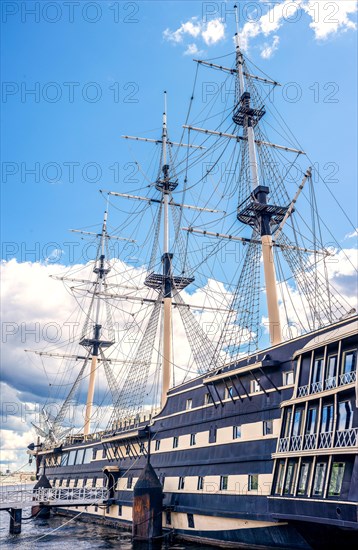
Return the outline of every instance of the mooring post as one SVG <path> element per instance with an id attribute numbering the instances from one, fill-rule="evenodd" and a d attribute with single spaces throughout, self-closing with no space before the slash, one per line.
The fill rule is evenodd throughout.
<path id="1" fill-rule="evenodd" d="M 142 471 L 134 488 L 133 505 L 133 524 L 132 531 L 133 539 L 154 542 L 162 537 L 162 510 L 163 506 L 162 497 L 162 486 L 151 464 L 148 462 Z"/>
<path id="2" fill-rule="evenodd" d="M 22 509 L 20 508 L 11 508 L 9 512 L 10 514 L 10 518 L 9 533 L 12 535 L 20 534 L 21 532 L 22 520 Z"/>
<path id="3" fill-rule="evenodd" d="M 32 506 L 31 511 L 31 515 L 37 518 L 48 518 L 50 515 L 50 507 L 44 505 L 40 503 L 37 503 Z M 34 487 L 33 491 L 40 489 L 48 489 L 52 488 L 51 484 L 45 474 L 41 476 L 41 477 Z"/>

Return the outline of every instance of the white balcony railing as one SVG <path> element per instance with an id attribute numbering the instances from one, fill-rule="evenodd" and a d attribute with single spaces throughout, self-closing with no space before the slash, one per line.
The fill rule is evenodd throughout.
<path id="1" fill-rule="evenodd" d="M 305 450 L 314 449 L 316 448 L 317 436 L 317 434 L 313 433 L 315 434 L 305 434 L 304 439 L 304 448 Z"/>
<path id="2" fill-rule="evenodd" d="M 289 437 L 279 438 L 278 452 L 287 452 L 289 449 L 289 443 L 290 439 Z"/>
<path id="3" fill-rule="evenodd" d="M 292 451 L 296 451 L 301 450 L 302 446 L 303 436 L 301 435 L 296 435 L 291 437 L 290 446 L 290 450 Z"/>
<path id="4" fill-rule="evenodd" d="M 328 432 L 322 432 L 319 434 L 312 434 L 298 435 L 290 437 L 280 438 L 278 445 L 278 452 L 293 452 L 303 450 L 313 450 L 317 448 L 317 442 L 319 449 L 331 448 L 333 440 L 333 431 Z M 358 444 L 358 427 L 337 431 L 334 440 L 334 448 L 353 447 Z"/>
<path id="5" fill-rule="evenodd" d="M 333 432 L 331 431 L 329 432 L 323 432 L 319 434 L 319 448 L 330 448 L 332 444 L 332 438 Z"/>
<path id="6" fill-rule="evenodd" d="M 298 389 L 298 397 L 304 397 L 308 395 L 309 393 L 309 386 L 307 385 L 303 385 L 305 386 L 300 386 Z"/>
<path id="7" fill-rule="evenodd" d="M 322 383 L 321 381 L 318 381 L 311 384 L 311 389 L 310 393 L 312 394 L 320 392 L 323 390 Z"/>
<path id="8" fill-rule="evenodd" d="M 336 436 L 335 446 L 338 447 L 348 447 L 355 446 L 357 443 L 358 428 L 351 428 L 345 430 L 337 431 Z"/>
<path id="9" fill-rule="evenodd" d="M 352 371 L 350 372 L 344 373 L 340 375 L 339 379 L 340 385 L 346 385 L 352 383 L 356 381 L 356 371 Z"/>
<path id="10" fill-rule="evenodd" d="M 336 387 L 337 387 L 337 378 L 335 377 L 330 377 L 325 380 L 325 382 L 324 386 L 326 390 L 332 389 Z"/>

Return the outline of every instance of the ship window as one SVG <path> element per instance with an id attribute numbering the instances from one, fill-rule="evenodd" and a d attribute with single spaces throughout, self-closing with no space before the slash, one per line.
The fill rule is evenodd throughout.
<path id="1" fill-rule="evenodd" d="M 233 426 L 233 439 L 240 439 L 241 437 L 241 425 L 236 425 L 238 426 Z"/>
<path id="2" fill-rule="evenodd" d="M 339 496 L 341 492 L 342 485 L 344 474 L 345 466 L 345 462 L 333 462 L 331 472 L 329 487 L 329 496 Z"/>
<path id="3" fill-rule="evenodd" d="M 333 404 L 327 404 L 329 405 L 324 405 L 322 409 L 321 431 L 322 432 L 332 432 L 333 426 Z"/>
<path id="4" fill-rule="evenodd" d="M 97 477 L 93 477 L 92 482 L 92 486 L 93 488 L 96 487 L 97 481 Z"/>
<path id="5" fill-rule="evenodd" d="M 56 486 L 57 478 L 54 478 L 53 481 L 53 487 L 55 487 Z"/>
<path id="6" fill-rule="evenodd" d="M 309 475 L 311 464 L 308 462 L 302 462 L 301 465 L 299 480 L 298 484 L 297 493 L 298 495 L 302 496 L 307 494 L 307 490 Z"/>
<path id="7" fill-rule="evenodd" d="M 118 516 L 122 516 L 122 505 L 119 504 L 118 507 Z"/>
<path id="8" fill-rule="evenodd" d="M 316 432 L 317 412 L 317 407 L 312 407 L 308 409 L 306 427 L 306 434 L 315 434 Z"/>
<path id="9" fill-rule="evenodd" d="M 225 398 L 228 399 L 233 397 L 233 387 L 231 386 L 229 386 L 225 388 Z"/>
<path id="10" fill-rule="evenodd" d="M 291 424 L 292 412 L 292 408 L 290 407 L 286 409 L 285 414 L 284 428 L 283 433 L 283 437 L 289 437 Z"/>
<path id="11" fill-rule="evenodd" d="M 98 510 L 98 505 L 95 505 L 95 512 L 99 511 Z"/>
<path id="12" fill-rule="evenodd" d="M 283 372 L 283 386 L 295 384 L 294 383 L 294 371 L 285 371 L 287 372 Z"/>
<path id="13" fill-rule="evenodd" d="M 312 380 L 312 384 L 317 383 L 321 381 L 322 373 L 323 362 L 323 358 L 317 358 L 316 360 L 315 358 L 314 364 Z"/>
<path id="14" fill-rule="evenodd" d="M 130 475 L 127 479 L 127 488 L 130 489 L 132 488 L 133 481 L 133 477 L 131 476 Z"/>
<path id="15" fill-rule="evenodd" d="M 69 454 L 68 461 L 67 465 L 71 466 L 75 464 L 76 455 L 76 451 L 71 451 Z"/>
<path id="16" fill-rule="evenodd" d="M 75 478 L 74 483 L 74 487 L 75 489 L 78 485 L 78 480 L 79 482 L 78 478 Z"/>
<path id="17" fill-rule="evenodd" d="M 343 374 L 349 373 L 355 370 L 356 364 L 356 358 L 357 352 L 358 351 L 354 350 L 352 351 L 348 351 L 344 353 L 343 370 Z"/>
<path id="18" fill-rule="evenodd" d="M 248 491 L 253 491 L 258 489 L 258 474 L 249 474 L 248 479 Z"/>
<path id="19" fill-rule="evenodd" d="M 326 378 L 326 383 L 325 388 L 327 389 L 334 388 L 336 385 L 337 365 L 337 355 L 332 355 L 328 357 L 327 365 Z"/>
<path id="20" fill-rule="evenodd" d="M 164 488 L 165 480 L 165 474 L 163 473 L 161 473 L 159 477 L 159 480 L 163 488 Z"/>
<path id="21" fill-rule="evenodd" d="M 263 434 L 264 436 L 273 434 L 273 420 L 267 420 L 263 421 Z"/>
<path id="22" fill-rule="evenodd" d="M 217 439 L 217 431 L 216 427 L 210 427 L 209 436 L 209 443 L 215 443 Z"/>
<path id="23" fill-rule="evenodd" d="M 346 430 L 352 428 L 353 419 L 353 415 L 352 406 L 350 401 L 345 401 L 340 403 L 339 404 L 339 414 L 338 431 L 341 431 Z"/>
<path id="24" fill-rule="evenodd" d="M 297 465 L 298 465 L 296 461 L 289 461 L 287 469 L 285 484 L 284 490 L 284 494 L 293 494 L 294 488 L 297 472 Z"/>
<path id="25" fill-rule="evenodd" d="M 179 438 L 178 436 L 174 436 L 173 439 L 173 448 L 178 448 L 179 442 Z"/>
<path id="26" fill-rule="evenodd" d="M 203 490 L 204 482 L 204 477 L 202 476 L 200 476 L 198 477 L 197 490 Z"/>
<path id="27" fill-rule="evenodd" d="M 300 435 L 301 431 L 302 417 L 303 410 L 301 409 L 296 409 L 294 416 L 293 429 L 292 435 L 295 436 Z"/>
<path id="28" fill-rule="evenodd" d="M 250 393 L 254 393 L 262 391 L 260 386 L 259 381 L 258 381 L 254 379 L 250 381 Z"/>
<path id="29" fill-rule="evenodd" d="M 106 458 L 107 456 L 107 449 L 105 448 L 103 448 L 102 453 L 102 458 Z"/>
<path id="30" fill-rule="evenodd" d="M 63 483 L 63 479 L 61 479 L 63 478 L 59 479 L 59 487 L 61 487 Z"/>
<path id="31" fill-rule="evenodd" d="M 84 463 L 90 463 L 92 458 L 93 453 L 91 448 L 86 448 L 85 451 L 83 462 Z"/>
<path id="32" fill-rule="evenodd" d="M 156 440 L 155 443 L 155 449 L 157 452 L 160 448 L 160 442 L 161 444 L 160 440 Z"/>
<path id="33" fill-rule="evenodd" d="M 194 518 L 193 514 L 187 514 L 188 523 L 188 527 L 191 528 L 195 528 L 194 519 Z"/>
<path id="34" fill-rule="evenodd" d="M 71 482 L 70 478 L 67 478 L 66 483 L 66 487 L 69 487 L 70 485 L 70 480 Z"/>
<path id="35" fill-rule="evenodd" d="M 204 403 L 205 405 L 213 403 L 213 401 L 212 397 L 210 393 L 206 393 L 204 397 Z"/>
<path id="36" fill-rule="evenodd" d="M 178 485 L 178 489 L 180 490 L 184 489 L 185 483 L 185 477 L 179 477 Z"/>
<path id="37" fill-rule="evenodd" d="M 61 457 L 61 466 L 65 466 L 67 465 L 68 457 L 68 453 L 63 453 Z"/>
<path id="38" fill-rule="evenodd" d="M 228 486 L 228 476 L 221 476 L 220 479 L 220 490 L 223 491 L 223 490 L 227 490 Z"/>
<path id="39" fill-rule="evenodd" d="M 313 495 L 316 496 L 321 496 L 323 493 L 324 482 L 327 465 L 327 463 L 323 462 L 318 462 L 316 466 L 314 481 L 313 488 Z"/>
<path id="40" fill-rule="evenodd" d="M 82 464 L 84 455 L 85 449 L 79 449 L 77 452 L 76 462 L 74 463 L 78 464 Z"/>
<path id="41" fill-rule="evenodd" d="M 276 487 L 275 492 L 277 494 L 281 494 L 283 485 L 283 480 L 285 465 L 285 461 L 281 460 L 279 463 L 277 475 Z"/>
<path id="42" fill-rule="evenodd" d="M 171 525 L 172 521 L 171 523 L 171 511 L 167 510 L 169 511 L 166 511 L 166 525 Z"/>
<path id="43" fill-rule="evenodd" d="M 125 448 L 126 450 L 126 455 L 129 455 L 130 453 L 130 444 L 127 444 Z"/>
<path id="44" fill-rule="evenodd" d="M 192 399 L 190 398 L 191 399 L 187 399 L 186 402 L 186 409 L 188 410 L 192 409 Z"/>
<path id="45" fill-rule="evenodd" d="M 96 459 L 97 451 L 96 449 L 92 449 L 92 459 L 94 460 Z"/>
<path id="46" fill-rule="evenodd" d="M 87 483 L 87 479 L 89 478 L 85 477 L 83 480 L 82 487 L 85 487 Z"/>
<path id="47" fill-rule="evenodd" d="M 192 446 L 196 445 L 196 434 L 194 433 L 195 434 L 191 434 L 190 437 L 190 446 Z"/>

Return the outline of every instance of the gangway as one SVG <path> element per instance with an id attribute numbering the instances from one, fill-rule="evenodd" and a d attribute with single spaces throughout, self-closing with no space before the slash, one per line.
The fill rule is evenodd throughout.
<path id="1" fill-rule="evenodd" d="M 82 488 L 41 488 L 30 490 L 26 489 L 12 490 L 4 490 L 0 492 L 0 510 L 7 510 L 10 514 L 10 534 L 17 534 L 21 532 L 22 509 L 32 506 L 49 507 L 61 507 L 99 505 L 105 503 L 109 497 L 109 492 L 107 488 L 88 488 L 84 487 Z"/>

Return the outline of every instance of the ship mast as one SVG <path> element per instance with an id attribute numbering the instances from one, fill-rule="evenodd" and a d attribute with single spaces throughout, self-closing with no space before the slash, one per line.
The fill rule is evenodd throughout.
<path id="1" fill-rule="evenodd" d="M 95 385 L 96 373 L 98 365 L 98 358 L 101 348 L 112 346 L 113 342 L 101 339 L 102 325 L 100 324 L 101 306 L 101 293 L 106 277 L 111 268 L 105 266 L 105 243 L 107 236 L 107 209 L 104 214 L 102 229 L 100 237 L 100 254 L 93 272 L 98 276 L 95 283 L 96 293 L 95 300 L 96 300 L 94 321 L 92 338 L 83 338 L 80 342 L 81 345 L 91 350 L 91 362 L 86 402 L 84 428 L 84 435 L 87 436 L 90 432 L 90 427 L 92 415 L 94 393 Z"/>
<path id="2" fill-rule="evenodd" d="M 164 216 L 164 226 L 163 249 L 162 261 L 163 267 L 164 289 L 163 301 L 164 299 L 163 312 L 163 361 L 161 407 L 165 404 L 167 392 L 170 386 L 170 378 L 172 359 L 172 344 L 171 340 L 172 326 L 172 273 L 171 262 L 173 255 L 169 253 L 169 194 L 178 184 L 169 181 L 169 167 L 167 164 L 167 135 L 166 112 L 166 92 L 164 92 L 164 107 L 162 131 L 162 165 L 163 179 L 158 181 L 156 185 L 157 189 L 162 191 L 163 196 Z"/>
<path id="3" fill-rule="evenodd" d="M 268 312 L 270 340 L 273 345 L 278 344 L 282 341 L 282 333 L 280 319 L 277 289 L 277 283 L 273 250 L 273 245 L 270 225 L 270 221 L 273 213 L 271 208 L 267 208 L 267 196 L 269 193 L 269 187 L 265 185 L 260 185 L 256 152 L 255 133 L 254 127 L 263 115 L 262 111 L 252 108 L 250 102 L 251 101 L 250 94 L 245 88 L 243 69 L 243 57 L 241 52 L 239 36 L 237 6 L 235 6 L 236 14 L 236 32 L 235 36 L 236 48 L 236 71 L 238 83 L 239 97 L 239 108 L 234 111 L 234 122 L 244 127 L 244 132 L 247 136 L 249 155 L 252 190 L 252 197 L 254 204 L 250 205 L 257 220 L 257 225 L 260 232 L 266 291 L 267 308 Z M 241 214 L 248 214 L 246 205 L 245 212 L 241 212 L 239 206 L 238 213 L 238 219 L 245 222 Z"/>

